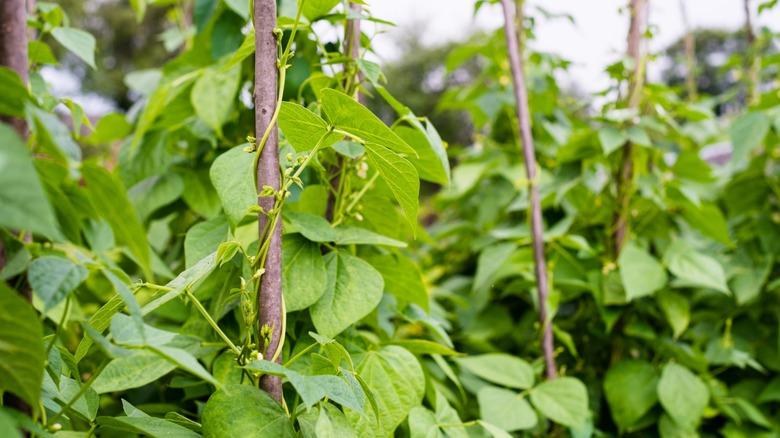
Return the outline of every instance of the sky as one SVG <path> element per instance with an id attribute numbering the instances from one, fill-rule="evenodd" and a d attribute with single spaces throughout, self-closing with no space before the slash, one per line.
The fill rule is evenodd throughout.
<path id="1" fill-rule="evenodd" d="M 555 53 L 574 63 L 569 81 L 576 83 L 583 91 L 598 92 L 607 86 L 608 80 L 603 70 L 606 66 L 618 60 L 625 50 L 629 14 L 618 11 L 627 1 L 607 0 L 527 0 L 527 10 L 532 11 L 535 6 L 543 6 L 548 12 L 572 14 L 575 24 L 563 19 L 537 20 L 536 39 L 530 46 L 536 50 Z M 405 31 L 419 32 L 422 43 L 429 44 L 463 40 L 472 31 L 480 29 L 494 30 L 503 24 L 503 18 L 499 5 L 483 6 L 475 18 L 473 14 L 474 0 L 374 0 L 369 2 L 374 16 L 396 23 L 398 27 L 389 29 L 375 38 L 375 46 L 380 53 L 387 53 L 388 61 L 401 55 L 394 43 Z M 684 0 L 692 28 L 713 28 L 736 29 L 744 25 L 743 0 Z M 656 35 L 650 45 L 651 50 L 657 51 L 678 39 L 684 32 L 679 0 L 651 0 L 649 24 L 655 26 Z M 766 26 L 776 32 L 780 31 L 780 5 L 775 10 L 763 13 L 754 23 L 754 27 Z M 756 8 L 759 0 L 751 0 L 752 7 Z M 654 73 L 651 65 L 649 73 Z"/>

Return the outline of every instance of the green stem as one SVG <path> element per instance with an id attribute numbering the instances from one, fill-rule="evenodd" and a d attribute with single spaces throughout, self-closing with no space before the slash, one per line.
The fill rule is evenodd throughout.
<path id="1" fill-rule="evenodd" d="M 315 342 L 291 358 L 286 362 L 285 362 L 283 366 L 287 367 L 296 361 L 304 355 L 319 345 L 319 344 Z"/>
<path id="2" fill-rule="evenodd" d="M 378 170 L 371 178 L 362 188 L 355 197 L 339 216 L 338 220 L 336 220 L 333 224 L 334 227 L 342 223 L 344 218 L 357 204 L 360 200 L 371 187 L 376 180 L 379 176 Z"/>
<path id="3" fill-rule="evenodd" d="M 191 292 L 189 288 L 185 288 L 185 292 L 188 298 L 189 298 L 211 326 L 212 326 L 219 336 L 226 342 L 233 352 L 240 356 L 241 350 L 236 347 L 236 346 L 225 333 L 221 330 L 216 322 L 211 316 L 202 304 Z"/>
<path id="4" fill-rule="evenodd" d="M 66 300 L 65 308 L 62 315 L 60 322 L 56 327 L 54 335 L 46 350 L 46 357 L 48 357 L 53 347 L 57 341 L 61 328 L 65 324 L 68 314 L 70 310 L 71 302 L 71 298 L 69 295 Z"/>
<path id="5" fill-rule="evenodd" d="M 109 363 L 109 360 L 104 360 L 98 368 L 86 382 L 81 387 L 77 393 L 66 403 L 64 407 L 46 422 L 46 427 L 49 428 L 68 410 L 83 396 L 85 395 L 97 377 Z"/>

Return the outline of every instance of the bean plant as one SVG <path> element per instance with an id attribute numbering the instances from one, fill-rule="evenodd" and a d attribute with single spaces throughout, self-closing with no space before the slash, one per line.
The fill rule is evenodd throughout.
<path id="1" fill-rule="evenodd" d="M 519 30 L 487 32 L 455 48 L 444 63 L 446 75 L 479 66 L 474 80 L 446 91 L 438 110 L 467 112 L 475 127 L 472 145 L 447 145 L 429 119 L 392 96 L 372 44 L 375 34 L 391 24 L 372 14 L 370 2 L 331 0 L 130 0 L 139 21 L 150 8 L 164 8 L 173 22 L 161 37 L 172 56 L 162 67 L 129 72 L 124 80 L 136 101 L 126 113 L 110 113 L 95 121 L 75 101 L 55 95 L 40 70 L 58 62 L 50 47 L 62 46 L 91 68 L 103 68 L 92 35 L 72 27 L 63 7 L 39 0 L 27 16 L 28 70 L 0 67 L 0 123 L 0 430 L 2 436 L 353 437 L 664 436 L 774 436 L 780 429 L 778 302 L 780 109 L 774 78 L 778 60 L 749 57 L 751 106 L 741 113 L 717 116 L 714 110 L 724 100 L 645 81 L 643 65 L 653 59 L 633 50 L 607 68 L 611 81 L 598 108 L 561 88 L 557 80 L 570 63 L 554 55 L 532 51 L 535 26 L 544 26 L 551 14 L 516 1 L 516 17 L 504 0 L 506 16 Z M 726 141 L 733 147 L 726 165 L 706 161 L 709 145 Z M 518 112 L 512 78 L 523 72 L 531 106 Z M 519 120 L 528 115 L 534 150 L 524 158 Z M 540 228 L 531 227 L 532 194 L 538 190 Z M 391 107 L 381 119 L 365 106 L 370 101 Z M 522 56 L 522 71 L 509 71 L 512 52 Z M 421 210 L 421 186 L 437 188 Z M 636 38 L 649 38 L 645 23 L 636 23 Z M 549 284 L 549 296 L 538 293 L 539 284 Z M 477 1 L 476 10 L 498 2 Z"/>

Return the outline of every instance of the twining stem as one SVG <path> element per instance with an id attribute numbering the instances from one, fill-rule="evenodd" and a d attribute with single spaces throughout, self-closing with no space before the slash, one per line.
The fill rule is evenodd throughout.
<path id="1" fill-rule="evenodd" d="M 553 344 L 552 322 L 547 309 L 549 290 L 545 252 L 543 240 L 543 226 L 536 171 L 536 161 L 531 127 L 530 112 L 525 77 L 515 25 L 515 15 L 511 12 L 511 0 L 501 0 L 505 21 L 504 30 L 517 105 L 516 110 L 521 137 L 526 175 L 529 183 L 532 238 L 538 296 L 539 315 L 542 334 L 542 350 L 545 362 L 546 373 L 548 379 L 555 379 L 557 375 L 557 369 L 554 355 Z M 518 10 L 516 14 L 522 18 L 522 10 Z"/>
<path id="2" fill-rule="evenodd" d="M 330 172 L 337 174 L 330 182 L 331 189 L 329 190 L 325 216 L 328 221 L 333 221 L 340 210 L 342 198 L 346 183 L 345 178 L 345 159 L 340 155 L 336 155 L 336 164 L 331 167 Z M 347 20 L 345 27 L 344 44 L 344 54 L 349 57 L 354 61 L 359 59 L 360 40 L 361 36 L 360 20 Z M 359 86 L 362 79 L 360 73 L 349 74 L 352 67 L 351 62 L 344 63 L 344 70 L 345 76 L 342 83 L 345 93 L 354 95 L 355 99 L 361 103 L 362 96 L 359 92 Z M 353 10 L 358 12 L 362 11 L 362 5 L 357 3 L 349 2 L 349 7 Z"/>
<path id="3" fill-rule="evenodd" d="M 217 323 L 211 316 L 207 310 L 188 288 L 186 288 L 185 293 L 188 298 L 193 304 L 200 312 L 216 332 L 227 344 L 235 354 L 240 355 L 241 351 L 219 327 Z"/>
<path id="4" fill-rule="evenodd" d="M 639 107 L 645 72 L 646 59 L 641 53 L 641 44 L 648 0 L 630 0 L 629 6 L 630 14 L 630 24 L 628 38 L 628 47 L 627 54 L 634 60 L 635 69 L 629 83 L 627 108 L 635 109 Z M 614 241 L 614 255 L 616 260 L 623 247 L 629 231 L 630 201 L 631 187 L 633 176 L 633 144 L 629 142 L 624 145 L 620 166 L 617 177 L 617 209 L 613 219 Z"/>
<path id="5" fill-rule="evenodd" d="M 341 213 L 338 218 L 333 224 L 334 227 L 342 223 L 344 219 L 352 210 L 369 189 L 373 186 L 373 184 L 379 176 L 379 172 L 376 172 L 364 185 L 347 206 Z"/>

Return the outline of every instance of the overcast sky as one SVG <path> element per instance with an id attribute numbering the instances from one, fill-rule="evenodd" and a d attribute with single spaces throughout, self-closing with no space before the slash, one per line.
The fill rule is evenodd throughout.
<path id="1" fill-rule="evenodd" d="M 528 0 L 528 10 L 539 4 L 552 13 L 570 13 L 576 22 L 573 26 L 568 20 L 538 20 L 536 30 L 537 40 L 531 43 L 534 49 L 558 54 L 576 64 L 571 71 L 572 79 L 585 91 L 598 91 L 608 84 L 603 68 L 617 60 L 625 50 L 628 21 L 627 13 L 618 11 L 628 1 L 608 0 Z M 460 41 L 475 29 L 495 29 L 504 23 L 499 5 L 484 6 L 476 17 L 472 16 L 475 0 L 370 0 L 373 15 L 397 24 L 398 28 L 392 28 L 376 38 L 375 45 L 380 53 L 387 53 L 389 59 L 400 55 L 393 42 L 410 28 L 419 33 L 423 43 L 432 44 L 451 40 Z M 736 29 L 744 24 L 743 0 L 685 0 L 691 27 Z M 659 50 L 680 37 L 685 32 L 678 0 L 651 0 L 650 24 L 656 26 L 656 37 L 651 44 L 651 50 Z M 780 32 L 780 6 L 773 11 L 762 14 L 755 22 L 755 26 L 765 26 Z M 758 0 L 752 0 L 751 4 L 756 7 Z"/>

